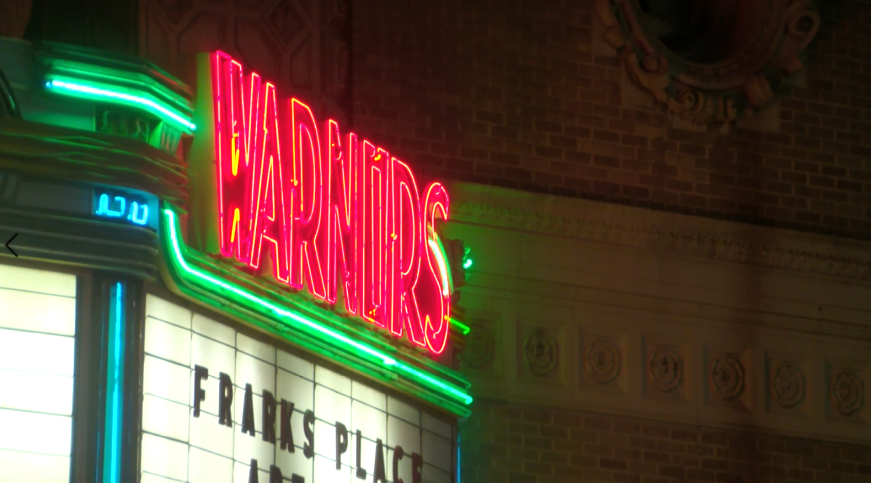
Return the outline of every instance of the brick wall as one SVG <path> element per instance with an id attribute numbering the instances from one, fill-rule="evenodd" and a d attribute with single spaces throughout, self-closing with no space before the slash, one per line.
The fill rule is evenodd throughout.
<path id="1" fill-rule="evenodd" d="M 821 30 L 808 49 L 805 87 L 793 87 L 781 101 L 779 133 L 737 128 L 725 135 L 672 128 L 664 111 L 623 107 L 621 83 L 625 77 L 616 57 L 594 54 L 592 2 L 563 0 L 449 0 L 425 1 L 374 0 L 354 3 L 353 71 L 354 127 L 361 134 L 393 147 L 393 152 L 430 175 L 560 195 L 586 198 L 871 240 L 871 12 L 871 1 L 823 1 Z"/>
<path id="2" fill-rule="evenodd" d="M 477 400 L 472 418 L 462 425 L 462 483 L 567 483 L 571 482 L 666 483 L 682 481 L 736 483 L 797 482 L 839 483 L 871 483 L 871 448 L 841 444 L 817 442 L 805 439 L 647 422 L 633 419 L 589 414 L 573 411 L 501 404 Z"/>

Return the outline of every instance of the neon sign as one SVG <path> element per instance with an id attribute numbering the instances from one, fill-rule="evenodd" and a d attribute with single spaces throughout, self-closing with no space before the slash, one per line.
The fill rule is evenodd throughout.
<path id="1" fill-rule="evenodd" d="M 298 99 L 280 99 L 274 86 L 255 73 L 245 73 L 242 65 L 221 51 L 211 55 L 218 199 L 220 251 L 224 257 L 236 259 L 255 269 L 269 269 L 277 280 L 294 290 L 302 291 L 348 315 L 359 317 L 438 355 L 446 348 L 450 318 L 450 285 L 435 229 L 436 221 L 449 219 L 449 196 L 443 184 L 434 181 L 420 190 L 411 167 L 382 148 L 351 133 L 343 134 L 333 119 L 320 126 L 309 107 Z"/>
<path id="2" fill-rule="evenodd" d="M 149 200 L 147 196 L 140 196 L 119 190 L 111 189 L 94 189 L 92 193 L 92 207 L 94 215 L 98 217 L 128 222 L 140 226 L 153 226 L 156 222 L 156 201 Z"/>

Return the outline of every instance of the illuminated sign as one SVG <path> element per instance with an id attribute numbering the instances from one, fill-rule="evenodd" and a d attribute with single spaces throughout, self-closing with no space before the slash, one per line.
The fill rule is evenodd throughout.
<path id="1" fill-rule="evenodd" d="M 142 193 L 136 193 L 129 190 L 123 190 L 115 188 L 95 188 L 92 192 L 92 211 L 95 216 L 111 220 L 122 221 L 141 226 L 155 227 L 157 222 L 157 203 L 155 198 Z"/>
<path id="2" fill-rule="evenodd" d="M 342 313 L 360 317 L 439 355 L 447 345 L 450 316 L 450 284 L 435 228 L 436 220 L 448 219 L 449 199 L 444 185 L 434 181 L 421 190 L 410 167 L 381 147 L 350 133 L 343 135 L 336 120 L 318 124 L 310 108 L 298 99 L 280 99 L 274 86 L 255 73 L 245 74 L 241 64 L 219 51 L 211 59 L 218 197 L 220 253 L 255 268 L 270 267 L 274 277 L 294 290 L 307 290 L 315 299 L 334 305 Z"/>
<path id="3" fill-rule="evenodd" d="M 409 483 L 453 481 L 454 426 L 358 380 L 307 361 L 208 318 L 149 294 L 146 301 L 145 346 L 143 384 L 141 471 L 143 482 L 159 481 L 262 482 L 280 481 L 330 483 L 359 481 Z"/>
<path id="4" fill-rule="evenodd" d="M 74 275 L 4 265 L 0 266 L 0 346 L 0 429 L 0 482 L 46 481 L 70 481 L 70 458 L 72 445 L 73 375 L 75 356 L 76 308 L 76 279 Z"/>

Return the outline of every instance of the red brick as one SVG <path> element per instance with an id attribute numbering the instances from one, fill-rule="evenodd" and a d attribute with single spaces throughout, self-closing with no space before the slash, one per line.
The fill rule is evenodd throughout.
<path id="1" fill-rule="evenodd" d="M 620 94 L 627 79 L 619 54 L 592 54 L 589 43 L 598 21 L 587 2 L 563 3 L 559 8 L 541 7 L 532 0 L 519 0 L 506 5 L 453 2 L 418 2 L 399 11 L 382 2 L 354 12 L 352 62 L 354 72 L 352 116 L 356 133 L 403 154 L 419 173 L 572 196 L 591 196 L 605 201 L 643 205 L 660 209 L 705 214 L 696 208 L 705 204 L 720 217 L 739 219 L 748 204 L 757 203 L 755 213 L 769 213 L 755 222 L 815 231 L 825 228 L 838 235 L 871 240 L 871 213 L 850 215 L 851 232 L 843 228 L 845 215 L 832 215 L 795 200 L 821 198 L 820 188 L 850 196 L 871 190 L 865 160 L 871 157 L 871 110 L 871 75 L 861 33 L 871 31 L 866 4 L 861 2 L 840 2 L 835 9 L 823 4 L 821 31 L 807 47 L 806 85 L 780 90 L 780 132 L 735 128 L 728 135 L 672 127 L 662 106 L 652 109 L 624 106 Z M 665 164 L 666 154 L 684 152 L 712 186 L 684 185 L 676 166 Z M 620 164 L 597 164 L 594 169 L 576 171 L 550 160 L 592 166 L 595 154 L 618 158 Z M 716 189 L 740 184 L 742 197 Z M 545 161 L 519 167 L 523 155 Z M 790 184 L 792 201 L 781 200 Z M 377 27 L 387 17 L 389 29 Z M 841 204 L 864 204 L 851 198 Z"/>

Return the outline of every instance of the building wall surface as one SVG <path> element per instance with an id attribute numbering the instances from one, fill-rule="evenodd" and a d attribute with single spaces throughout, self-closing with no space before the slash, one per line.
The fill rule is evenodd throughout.
<path id="1" fill-rule="evenodd" d="M 467 483 L 480 482 L 515 482 L 522 483 L 591 481 L 628 483 L 685 481 L 737 483 L 788 482 L 828 482 L 855 483 L 871 481 L 871 450 L 868 446 L 825 442 L 817 440 L 762 434 L 750 431 L 726 431 L 695 426 L 657 423 L 628 417 L 605 416 L 560 409 L 553 409 L 488 401 L 478 403 L 474 417 L 469 420 L 464 433 L 476 435 L 463 442 L 463 481 Z"/>
<path id="2" fill-rule="evenodd" d="M 843 0 L 820 2 L 821 29 L 806 51 L 806 68 L 771 112 L 722 134 L 685 127 L 632 88 L 615 51 L 604 48 L 593 2 L 515 0 L 414 2 L 375 0 L 353 4 L 353 117 L 356 130 L 393 147 L 396 154 L 442 177 L 545 193 L 584 198 L 866 239 L 871 238 L 871 136 L 871 47 L 868 36 L 871 2 Z"/>
<path id="3" fill-rule="evenodd" d="M 779 99 L 755 118 L 726 126 L 699 127 L 676 118 L 631 82 L 618 53 L 602 41 L 602 26 L 590 1 L 452 1 L 403 3 L 386 0 L 353 4 L 353 127 L 361 135 L 393 147 L 392 153 L 432 176 L 511 189 L 454 189 L 450 236 L 462 239 L 479 254 L 462 299 L 474 331 L 463 362 L 478 397 L 472 417 L 462 424 L 462 481 L 528 483 L 583 481 L 644 482 L 705 481 L 750 483 L 776 481 L 871 482 L 871 443 L 867 400 L 871 350 L 868 240 L 871 236 L 871 48 L 868 38 L 871 2 L 820 2 L 821 29 L 801 57 L 806 68 L 781 90 Z M 617 375 L 601 378 L 587 358 L 606 343 Z M 720 360 L 740 366 L 741 388 L 724 395 Z M 669 350 L 671 384 L 663 388 L 654 367 Z M 842 373 L 858 382 L 841 394 Z M 545 358 L 535 359 L 534 350 L 544 347 Z"/>
<path id="4" fill-rule="evenodd" d="M 836 0 L 820 2 L 821 29 L 802 57 L 806 66 L 771 107 L 750 121 L 701 129 L 676 118 L 631 84 L 617 53 L 605 44 L 592 1 L 526 0 L 354 1 L 277 1 L 139 0 L 137 28 L 123 29 L 127 39 L 138 37 L 138 53 L 186 80 L 193 80 L 193 53 L 221 48 L 313 104 L 318 116 L 332 115 L 427 175 L 468 183 L 452 191 L 452 220 L 447 233 L 474 248 L 476 264 L 461 298 L 474 330 L 463 362 L 477 396 L 473 416 L 462 424 L 462 480 L 480 482 L 622 481 L 631 482 L 705 481 L 750 483 L 774 481 L 871 482 L 871 406 L 864 398 L 871 388 L 871 174 L 871 2 Z M 725 373 L 741 375 L 741 385 L 721 387 Z M 42 6 L 39 25 L 54 25 Z M 588 354 L 607 356 L 599 366 Z"/>
<path id="5" fill-rule="evenodd" d="M 464 481 L 499 482 L 606 481 L 715 481 L 740 482 L 789 481 L 871 481 L 871 407 L 866 399 L 871 382 L 871 329 L 867 322 L 871 306 L 867 268 L 871 252 L 865 243 L 793 231 L 457 182 L 452 188 L 452 221 L 445 234 L 462 240 L 478 254 L 461 298 L 471 329 L 461 368 L 470 377 L 477 400 L 471 417 L 461 424 Z"/>

